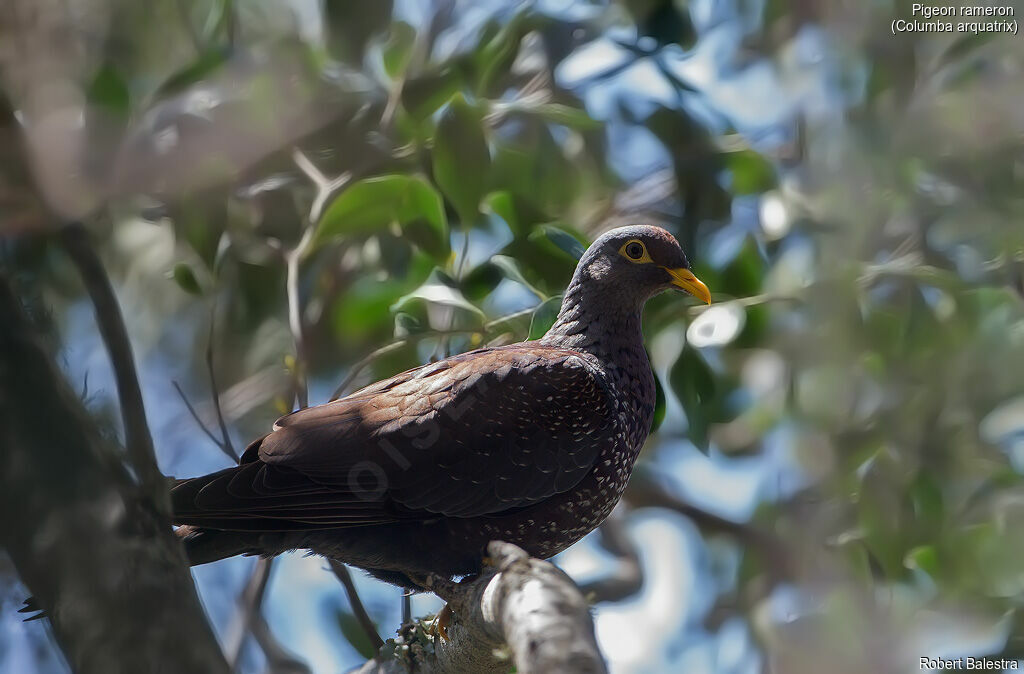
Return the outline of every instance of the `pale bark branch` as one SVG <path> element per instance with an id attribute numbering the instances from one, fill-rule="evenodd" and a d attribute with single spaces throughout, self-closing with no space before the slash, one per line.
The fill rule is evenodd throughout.
<path id="1" fill-rule="evenodd" d="M 593 622 L 585 599 L 571 579 L 551 563 L 530 557 L 521 548 L 496 540 L 487 547 L 490 560 L 480 577 L 459 583 L 433 577 L 424 580 L 438 596 L 448 601 L 457 615 L 448 630 L 448 639 L 430 642 L 416 625 L 404 626 L 393 653 L 383 654 L 356 670 L 360 674 L 389 674 L 414 671 L 421 674 L 459 673 L 506 674 L 513 665 L 520 674 L 587 674 L 607 672 L 595 638 Z"/>

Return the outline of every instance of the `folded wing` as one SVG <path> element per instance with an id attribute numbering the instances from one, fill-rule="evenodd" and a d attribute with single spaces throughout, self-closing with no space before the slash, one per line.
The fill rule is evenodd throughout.
<path id="1" fill-rule="evenodd" d="M 593 468 L 604 440 L 610 437 L 614 415 L 610 399 L 585 356 L 569 350 L 525 344 L 471 352 L 412 370 L 361 390 L 341 400 L 295 412 L 279 420 L 273 432 L 250 446 L 238 467 L 179 483 L 172 492 L 176 522 L 223 529 L 269 531 L 359 526 L 446 517 L 475 517 L 525 507 L 572 488 Z"/>

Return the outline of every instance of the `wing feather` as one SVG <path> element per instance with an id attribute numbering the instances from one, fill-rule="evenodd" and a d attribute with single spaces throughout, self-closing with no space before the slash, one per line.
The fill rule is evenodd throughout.
<path id="1" fill-rule="evenodd" d="M 281 417 L 272 433 L 249 446 L 239 467 L 181 483 L 173 491 L 176 522 L 212 527 L 275 530 L 345 527 L 438 517 L 476 517 L 528 506 L 572 488 L 592 469 L 615 416 L 610 397 L 589 357 L 573 351 L 528 343 L 471 352 L 415 369 L 362 389 L 343 399 Z"/>

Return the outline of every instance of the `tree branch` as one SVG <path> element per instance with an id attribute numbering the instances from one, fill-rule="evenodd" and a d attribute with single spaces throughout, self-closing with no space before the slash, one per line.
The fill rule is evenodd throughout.
<path id="1" fill-rule="evenodd" d="M 621 601 L 634 595 L 643 588 L 644 576 L 638 549 L 628 535 L 624 507 L 620 503 L 598 529 L 599 541 L 601 546 L 616 558 L 617 565 L 615 570 L 606 576 L 581 585 L 579 590 L 592 603 L 611 601 Z"/>
<path id="2" fill-rule="evenodd" d="M 237 462 L 238 458 L 233 452 L 228 452 L 225 447 L 206 425 L 202 420 L 177 381 L 171 381 L 172 385 L 175 389 L 190 415 L 203 432 L 221 451 L 226 453 L 233 461 Z"/>
<path id="3" fill-rule="evenodd" d="M 221 434 L 221 442 L 214 441 L 223 452 L 237 463 L 238 457 L 233 446 L 227 426 L 224 418 L 220 401 L 220 394 L 217 384 L 214 363 L 215 311 L 211 311 L 209 333 L 205 357 L 214 409 Z"/>
<path id="4" fill-rule="evenodd" d="M 252 635 L 263 651 L 267 661 L 267 674 L 312 674 L 310 667 L 282 646 L 272 632 L 265 618 L 261 613 L 254 617 L 254 622 L 251 628 Z"/>
<path id="5" fill-rule="evenodd" d="M 713 514 L 684 501 L 670 491 L 654 477 L 642 470 L 635 470 L 628 483 L 623 495 L 623 500 L 634 508 L 656 507 L 671 510 L 688 518 L 700 529 L 705 532 L 726 534 L 737 540 L 740 544 L 748 546 L 764 556 L 766 562 L 776 576 L 784 577 L 790 574 L 794 564 L 794 560 L 786 547 L 773 535 L 750 524 L 731 521 Z"/>
<path id="6" fill-rule="evenodd" d="M 63 228 L 59 234 L 65 249 L 77 268 L 94 305 L 98 327 L 107 349 L 115 376 L 124 428 L 126 449 L 130 463 L 148 496 L 152 498 L 161 516 L 169 513 L 169 499 L 164 477 L 159 470 L 149 429 L 131 347 L 120 308 L 107 275 L 89 240 L 87 230 L 79 223 L 73 223 Z"/>
<path id="7" fill-rule="evenodd" d="M 54 635 L 74 671 L 84 674 L 113 674 L 158 671 L 228 673 L 226 662 L 203 614 L 184 555 L 167 519 L 154 507 L 154 494 L 141 493 L 42 347 L 6 279 L 0 277 L 0 423 L 0 511 L 18 515 L 0 518 L 0 544 L 7 550 L 20 575 L 52 622 Z M 112 348 L 124 349 L 125 343 L 114 336 Z M 103 304 L 105 319 L 119 315 Z M 81 255 L 80 243 L 72 234 L 72 245 Z M 100 292 L 100 298 L 108 302 L 112 294 Z M 86 272 L 94 276 L 96 268 L 86 265 Z M 152 456 L 145 456 L 152 468 Z"/>
<path id="8" fill-rule="evenodd" d="M 256 562 L 245 587 L 238 599 L 238 609 L 227 633 L 225 648 L 232 668 L 236 670 L 241 657 L 246 638 L 261 614 L 263 602 L 272 570 L 272 558 L 260 558 Z"/>
<path id="9" fill-rule="evenodd" d="M 448 639 L 431 643 L 416 624 L 404 626 L 393 654 L 381 655 L 357 670 L 358 674 L 388 674 L 414 671 L 421 674 L 469 672 L 506 674 L 513 664 L 520 674 L 587 674 L 607 672 L 595 639 L 593 623 L 587 603 L 571 579 L 551 563 L 530 557 L 521 548 L 495 540 L 487 546 L 490 561 L 480 576 L 471 581 L 458 583 L 434 577 L 423 580 L 455 609 L 456 619 L 448 630 Z"/>
<path id="10" fill-rule="evenodd" d="M 358 594 L 347 567 L 343 563 L 329 558 L 329 564 L 332 571 L 342 584 L 345 590 L 352 611 L 373 646 L 374 651 L 378 651 L 384 645 L 384 641 L 380 637 L 372 620 L 366 610 Z"/>

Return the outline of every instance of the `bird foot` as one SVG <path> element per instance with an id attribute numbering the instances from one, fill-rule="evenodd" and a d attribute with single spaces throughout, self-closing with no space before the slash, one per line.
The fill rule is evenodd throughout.
<path id="1" fill-rule="evenodd" d="M 454 616 L 454 611 L 447 602 L 437 615 L 429 631 L 437 638 L 444 642 L 449 641 L 448 630 Z"/>
<path id="2" fill-rule="evenodd" d="M 432 634 L 444 641 L 449 641 L 448 630 L 455 616 L 455 612 L 450 603 L 446 602 L 444 606 L 437 615 L 429 631 Z M 461 579 L 457 584 L 461 585 L 472 582 L 478 578 L 480 574 L 469 574 Z M 484 558 L 485 565 L 489 562 L 488 558 Z"/>

